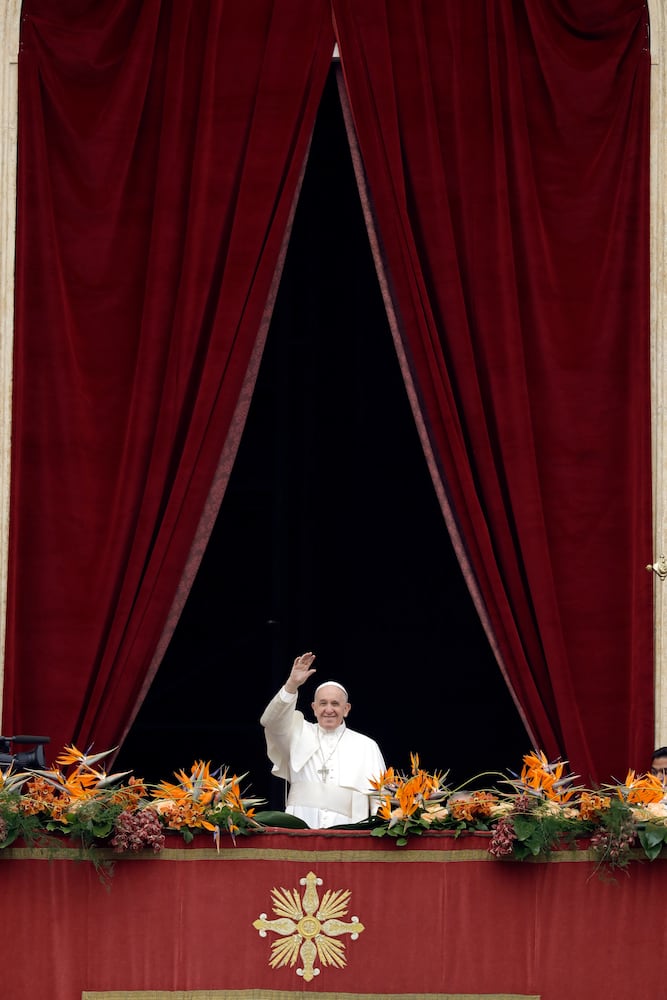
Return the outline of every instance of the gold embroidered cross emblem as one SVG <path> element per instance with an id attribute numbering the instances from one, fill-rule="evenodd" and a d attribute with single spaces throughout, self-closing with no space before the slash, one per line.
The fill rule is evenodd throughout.
<path id="1" fill-rule="evenodd" d="M 364 925 L 353 915 L 348 923 L 340 919 L 347 914 L 350 890 L 327 890 L 320 901 L 317 887 L 324 883 L 312 871 L 298 882 L 305 890 L 301 899 L 297 889 L 273 888 L 271 894 L 273 901 L 272 909 L 277 919 L 267 919 L 267 914 L 263 912 L 253 924 L 263 938 L 270 930 L 281 936 L 271 946 L 270 967 L 276 968 L 295 964 L 299 956 L 304 966 L 295 970 L 307 983 L 322 971 L 313 965 L 318 958 L 323 967 L 332 966 L 342 968 L 346 966 L 345 943 L 337 938 L 348 933 L 354 941 L 364 929 Z"/>

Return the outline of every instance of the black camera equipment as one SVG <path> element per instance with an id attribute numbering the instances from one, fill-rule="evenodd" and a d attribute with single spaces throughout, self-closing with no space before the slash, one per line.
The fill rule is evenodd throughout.
<path id="1" fill-rule="evenodd" d="M 0 736 L 0 770 L 5 770 L 14 764 L 14 771 L 29 769 L 46 769 L 44 746 L 50 742 L 50 737 L 23 735 L 9 737 Z M 30 750 L 16 750 L 16 746 L 32 746 Z"/>

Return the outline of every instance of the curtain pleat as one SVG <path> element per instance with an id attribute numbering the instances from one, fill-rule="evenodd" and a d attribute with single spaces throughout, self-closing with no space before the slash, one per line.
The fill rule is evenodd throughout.
<path id="1" fill-rule="evenodd" d="M 648 85 L 647 11 L 643 2 L 617 2 L 613 19 L 596 4 L 471 2 L 447 5 L 433 0 L 332 0 L 344 78 L 369 192 L 369 213 L 377 239 L 376 254 L 406 382 L 435 484 L 474 597 L 526 726 L 549 756 L 566 756 L 579 773 L 598 780 L 648 760 L 653 731 L 652 584 L 645 568 L 651 544 L 648 270 Z M 465 670 L 469 664 L 442 664 L 442 670 Z"/>
<path id="2" fill-rule="evenodd" d="M 356 0 L 187 0 L 26 0 L 23 8 L 19 79 L 19 146 L 15 364 L 4 731 L 41 731 L 63 742 L 111 746 L 122 737 L 160 661 L 220 502 L 251 395 L 298 183 L 333 47 L 332 11 L 367 196 L 368 218 L 396 345 L 433 480 L 478 611 L 528 731 L 549 755 L 563 755 L 586 778 L 604 778 L 648 759 L 653 729 L 651 530 L 648 272 L 648 54 L 646 5 L 638 0 L 599 2 Z"/>
<path id="3" fill-rule="evenodd" d="M 200 554 L 213 517 L 210 502 L 212 487 L 219 503 L 250 397 L 276 272 L 333 47 L 330 11 L 324 0 L 248 0 L 244 3 L 101 0 L 62 4 L 53 0 L 26 0 L 21 21 L 15 382 L 5 732 L 45 732 L 57 749 L 68 741 L 105 747 L 116 745 L 139 704 L 156 652 L 173 622 L 185 566 Z"/>

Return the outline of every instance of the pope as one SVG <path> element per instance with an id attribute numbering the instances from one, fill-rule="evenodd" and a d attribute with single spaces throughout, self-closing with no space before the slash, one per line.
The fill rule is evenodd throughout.
<path id="1" fill-rule="evenodd" d="M 265 732 L 268 756 L 273 765 L 271 772 L 289 783 L 286 811 L 300 818 L 311 828 L 323 828 L 365 821 L 378 803 L 370 795 L 370 779 L 379 777 L 385 770 L 385 764 L 378 745 L 374 740 L 347 727 L 346 720 L 351 709 L 346 688 L 336 681 L 327 681 L 317 686 L 311 706 L 316 722 L 308 722 L 296 707 L 298 690 L 315 672 L 315 654 L 308 652 L 296 657 L 287 681 L 266 708 L 260 720 Z"/>

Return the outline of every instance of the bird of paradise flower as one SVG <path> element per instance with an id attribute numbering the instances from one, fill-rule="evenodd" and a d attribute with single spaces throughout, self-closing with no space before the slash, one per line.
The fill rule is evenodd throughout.
<path id="1" fill-rule="evenodd" d="M 116 748 L 93 754 L 90 749 L 82 751 L 72 744 L 64 748 L 51 769 L 32 769 L 23 785 L 19 808 L 22 815 L 42 817 L 47 830 L 64 832 L 80 838 L 84 846 L 97 838 L 109 836 L 116 817 L 124 809 L 137 810 L 144 800 L 146 789 L 141 779 L 130 778 L 127 785 L 121 783 L 130 771 L 109 773 L 99 763 L 114 752 Z"/>
<path id="2" fill-rule="evenodd" d="M 95 766 L 106 757 L 115 752 L 116 748 L 93 754 L 89 751 L 82 751 L 72 744 L 65 747 L 55 761 L 58 767 L 47 770 L 33 769 L 30 776 L 39 776 L 49 785 L 60 792 L 72 802 L 90 800 L 100 795 L 129 775 L 129 771 L 117 772 L 109 774 L 102 768 Z M 65 773 L 62 768 L 71 766 L 69 773 Z"/>
<path id="3" fill-rule="evenodd" d="M 624 783 L 616 787 L 616 793 L 620 799 L 632 804 L 643 805 L 662 802 L 665 797 L 665 788 L 660 777 L 649 773 L 637 775 L 634 770 L 628 770 Z"/>
<path id="4" fill-rule="evenodd" d="M 550 762 L 542 750 L 535 750 L 523 756 L 523 764 L 520 779 L 510 782 L 519 793 L 525 793 L 560 804 L 565 804 L 578 794 L 580 790 L 572 785 L 578 776 L 565 773 L 565 767 L 568 762 L 562 760 Z"/>
<path id="5" fill-rule="evenodd" d="M 299 956 L 304 965 L 295 971 L 308 983 L 322 971 L 314 966 L 317 958 L 323 967 L 332 966 L 343 968 L 347 965 L 344 942 L 337 940 L 341 935 L 350 934 L 352 940 L 357 940 L 359 935 L 365 928 L 356 916 L 352 916 L 349 922 L 343 921 L 342 917 L 346 915 L 351 894 L 350 890 L 327 890 L 320 901 L 317 888 L 324 882 L 311 871 L 298 883 L 306 888 L 301 899 L 296 889 L 272 888 L 273 911 L 278 919 L 267 919 L 267 914 L 263 912 L 253 924 L 263 938 L 270 930 L 282 936 L 271 945 L 270 967 L 275 968 L 286 966 L 294 967 Z"/>
<path id="6" fill-rule="evenodd" d="M 253 819 L 255 806 L 262 803 L 262 799 L 241 797 L 240 783 L 247 775 L 229 777 L 227 768 L 222 768 L 215 774 L 211 773 L 211 763 L 200 760 L 193 763 L 190 774 L 182 770 L 175 772 L 177 783 L 161 781 L 152 792 L 157 810 L 168 827 L 185 832 L 199 828 L 212 832 L 216 846 L 220 848 L 221 822 L 233 838 L 238 831 L 241 817 L 247 825 L 256 825 Z"/>
<path id="7" fill-rule="evenodd" d="M 379 793 L 380 799 L 378 814 L 380 818 L 388 821 L 390 830 L 403 821 L 409 821 L 412 816 L 426 808 L 428 803 L 440 802 L 446 795 L 448 791 L 446 784 L 447 772 L 430 773 L 421 768 L 418 754 L 410 753 L 411 773 L 408 777 L 391 767 L 378 776 L 370 779 L 370 786 Z"/>

